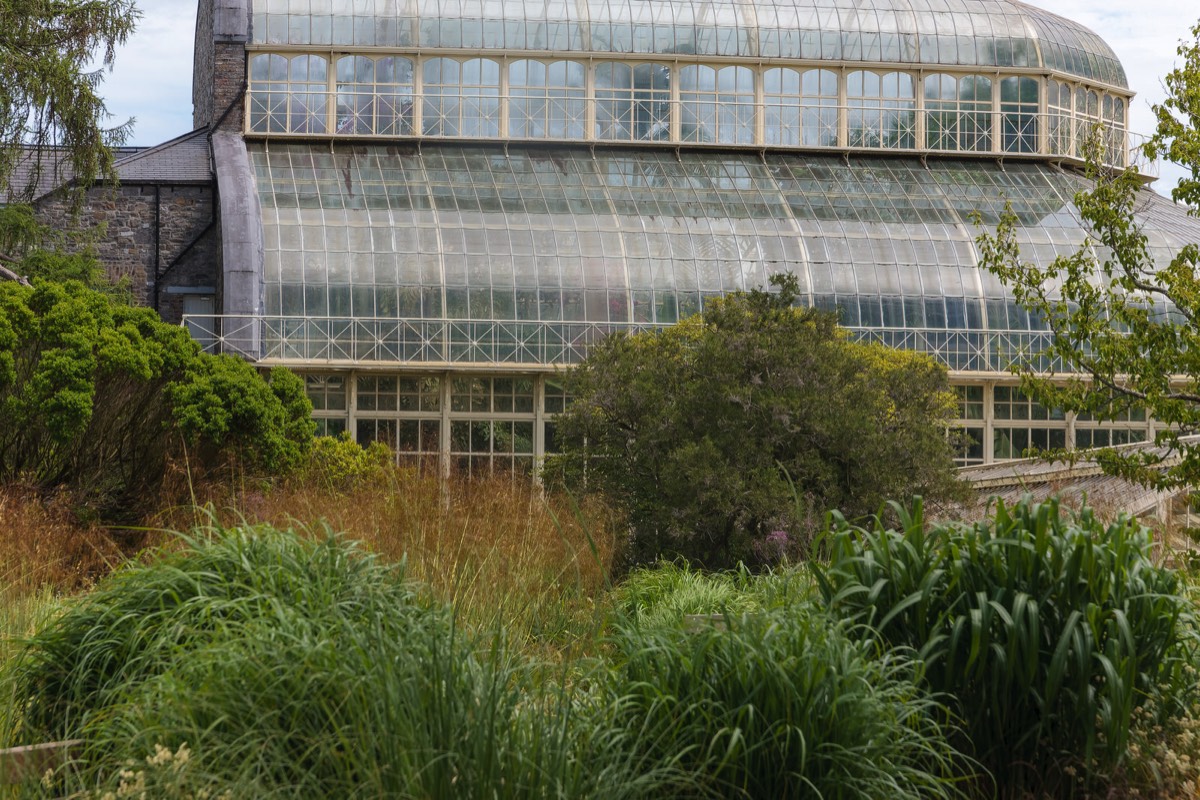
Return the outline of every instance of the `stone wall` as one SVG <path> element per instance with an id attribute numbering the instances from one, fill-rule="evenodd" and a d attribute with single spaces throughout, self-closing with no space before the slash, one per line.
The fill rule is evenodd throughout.
<path id="1" fill-rule="evenodd" d="M 207 185 L 134 185 L 124 184 L 114 191 L 106 186 L 91 189 L 78 219 L 73 218 L 68 199 L 57 193 L 40 199 L 36 204 L 37 216 L 42 223 L 60 230 L 76 229 L 83 231 L 111 279 L 128 278 L 137 303 L 156 307 L 168 322 L 177 322 L 182 311 L 184 295 L 173 293 L 170 288 L 220 288 L 219 239 L 213 220 L 213 189 Z M 155 286 L 156 269 L 161 278 Z"/>
<path id="2" fill-rule="evenodd" d="M 214 66 L 213 9 L 212 0 L 198 0 L 197 19 L 194 48 L 193 79 L 192 97 L 193 105 L 193 130 L 209 126 L 213 120 L 213 94 L 212 87 Z"/>

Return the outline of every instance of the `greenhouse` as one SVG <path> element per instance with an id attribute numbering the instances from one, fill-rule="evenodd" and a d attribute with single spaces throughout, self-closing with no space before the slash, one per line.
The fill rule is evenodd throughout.
<path id="1" fill-rule="evenodd" d="M 609 332 L 671 325 L 724 293 L 764 286 L 775 272 L 797 275 L 805 304 L 832 310 L 857 337 L 928 352 L 947 366 L 960 395 L 961 425 L 975 438 L 963 464 L 1017 458 L 1027 446 L 1085 446 L 1145 440 L 1155 428 L 1145 417 L 1103 424 L 1041 408 L 1020 395 L 1006 369 L 1017 354 L 1038 352 L 1047 334 L 978 263 L 975 239 L 1011 203 L 1025 256 L 1041 264 L 1077 249 L 1087 236 L 1070 200 L 1087 183 L 1079 171 L 1087 142 L 1097 135 L 1105 162 L 1122 168 L 1132 152 L 1127 116 L 1132 93 L 1116 55 L 1095 34 L 1068 20 L 1011 0 L 739 0 L 732 2 L 649 0 L 215 0 L 199 25 L 196 86 L 228 101 L 197 102 L 198 122 L 211 124 L 224 231 L 222 315 L 188 320 L 200 337 L 265 365 L 285 364 L 305 373 L 322 431 L 386 441 L 404 455 L 475 473 L 533 466 L 553 445 L 553 416 L 565 406 L 560 373 Z M 1200 222 L 1148 190 L 1137 212 L 1156 256 L 1165 259 L 1200 237 Z"/>

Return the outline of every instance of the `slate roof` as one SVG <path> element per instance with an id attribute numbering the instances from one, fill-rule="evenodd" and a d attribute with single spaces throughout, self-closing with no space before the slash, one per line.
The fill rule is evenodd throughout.
<path id="1" fill-rule="evenodd" d="M 208 128 L 201 128 L 158 145 L 121 158 L 116 163 L 118 177 L 121 183 L 207 183 L 213 180 L 209 146 L 207 138 Z"/>
<path id="2" fill-rule="evenodd" d="M 14 198 L 22 195 L 30 184 L 36 168 L 40 165 L 40 170 L 34 183 L 32 195 L 34 199 L 39 198 L 70 181 L 72 174 L 69 162 L 66 157 L 67 147 L 47 146 L 39 149 L 32 147 L 26 148 L 18 160 L 10 177 L 7 188 L 0 196 L 0 203 L 12 202 Z M 132 156 L 146 148 L 134 147 L 115 148 L 114 153 L 118 161 Z"/>
<path id="3" fill-rule="evenodd" d="M 115 166 L 119 181 L 126 184 L 154 184 L 209 183 L 212 178 L 211 162 L 206 128 L 202 128 L 152 147 L 124 147 L 115 149 Z M 28 148 L 18 162 L 9 181 L 9 189 L 0 196 L 0 203 L 12 201 L 15 196 L 21 195 L 29 184 L 40 157 L 41 170 L 34 185 L 33 198 L 37 199 L 70 182 L 72 176 L 69 163 L 66 159 L 67 148 L 45 147 L 40 150 Z"/>

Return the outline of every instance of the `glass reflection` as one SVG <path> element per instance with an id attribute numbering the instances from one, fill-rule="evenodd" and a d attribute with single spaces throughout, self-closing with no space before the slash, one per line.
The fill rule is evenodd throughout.
<path id="1" fill-rule="evenodd" d="M 847 74 L 846 87 L 848 109 L 847 118 L 848 144 L 853 147 L 896 149 L 907 149 L 915 147 L 915 112 L 914 80 L 910 74 L 898 72 L 882 74 L 872 71 L 854 71 Z"/>
<path id="2" fill-rule="evenodd" d="M 476 137 L 499 137 L 500 105 L 500 64 L 492 59 L 472 59 L 462 62 L 448 58 L 435 58 L 425 62 L 422 73 L 424 94 L 423 127 L 426 135 Z"/>
<path id="3" fill-rule="evenodd" d="M 336 132 L 345 134 L 408 135 L 413 132 L 413 64 L 410 59 L 399 57 L 383 57 L 376 60 L 365 56 L 345 56 L 337 61 L 337 121 Z"/>
<path id="4" fill-rule="evenodd" d="M 639 140 L 664 141 L 670 139 L 670 70 L 666 65 L 606 63 L 598 66 L 595 71 L 596 119 L 596 138 L 604 140 Z"/>
<path id="5" fill-rule="evenodd" d="M 802 72 L 789 68 L 770 68 L 763 73 L 764 99 L 764 138 L 766 144 L 826 147 L 836 146 L 838 133 L 837 74 L 830 70 L 811 69 Z"/>

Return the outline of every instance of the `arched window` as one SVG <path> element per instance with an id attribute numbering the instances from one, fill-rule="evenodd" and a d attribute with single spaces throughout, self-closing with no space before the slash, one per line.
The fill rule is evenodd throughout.
<path id="1" fill-rule="evenodd" d="M 1101 112 L 1103 120 L 1105 143 L 1105 160 L 1107 164 L 1124 168 L 1128 159 L 1128 145 L 1126 137 L 1125 102 L 1122 98 L 1107 94 L 1103 96 Z"/>
<path id="2" fill-rule="evenodd" d="M 1015 153 L 1033 153 L 1038 151 L 1039 80 L 1029 77 L 1006 77 L 1001 80 L 1001 143 L 1004 152 Z"/>
<path id="3" fill-rule="evenodd" d="M 586 132 L 586 67 L 583 63 L 564 61 L 545 63 L 533 60 L 519 60 L 509 65 L 509 135 L 514 138 L 584 139 Z"/>
<path id="4" fill-rule="evenodd" d="M 833 71 L 814 69 L 802 72 L 789 68 L 771 68 L 763 73 L 764 97 L 764 139 L 766 144 L 826 147 L 836 146 L 838 133 L 837 76 Z"/>
<path id="5" fill-rule="evenodd" d="M 898 72 L 882 74 L 871 71 L 856 71 L 847 74 L 848 142 L 853 147 L 909 149 L 915 147 L 915 117 L 914 80 L 910 74 Z"/>
<path id="6" fill-rule="evenodd" d="M 398 57 L 384 57 L 377 59 L 361 56 L 344 56 L 337 61 L 337 133 L 392 136 L 413 134 L 413 64 L 410 59 Z"/>
<path id="7" fill-rule="evenodd" d="M 1074 155 L 1078 158 L 1084 158 L 1087 152 L 1087 143 L 1095 135 L 1097 127 L 1101 122 L 1098 93 L 1080 87 L 1075 90 L 1075 130 Z"/>
<path id="8" fill-rule="evenodd" d="M 1072 155 L 1075 138 L 1074 132 L 1072 90 L 1069 85 L 1050 80 L 1048 84 L 1048 96 L 1049 128 L 1048 133 L 1050 154 Z"/>
<path id="9" fill-rule="evenodd" d="M 423 129 L 428 136 L 499 137 L 500 117 L 500 67 L 498 62 L 488 59 L 472 59 L 461 62 L 448 58 L 435 58 L 425 62 L 422 73 L 424 94 L 423 115 Z"/>
<path id="10" fill-rule="evenodd" d="M 680 94 L 680 133 L 682 141 L 750 144 L 754 142 L 754 73 L 750 68 L 737 66 L 718 68 L 701 65 L 688 65 L 679 70 Z"/>
<path id="11" fill-rule="evenodd" d="M 992 146 L 992 81 L 983 76 L 930 75 L 925 78 L 926 146 L 934 150 L 965 151 L 989 151 Z"/>
<path id="12" fill-rule="evenodd" d="M 276 54 L 258 54 L 250 60 L 250 130 L 260 132 L 325 133 L 327 128 L 328 63 L 323 57 L 312 55 L 301 55 L 290 58 Z"/>
<path id="13" fill-rule="evenodd" d="M 626 141 L 647 140 L 662 141 L 670 138 L 670 71 L 667 66 L 658 64 L 640 64 L 636 65 L 609 63 L 596 67 L 596 138 L 604 140 L 622 140 Z"/>

